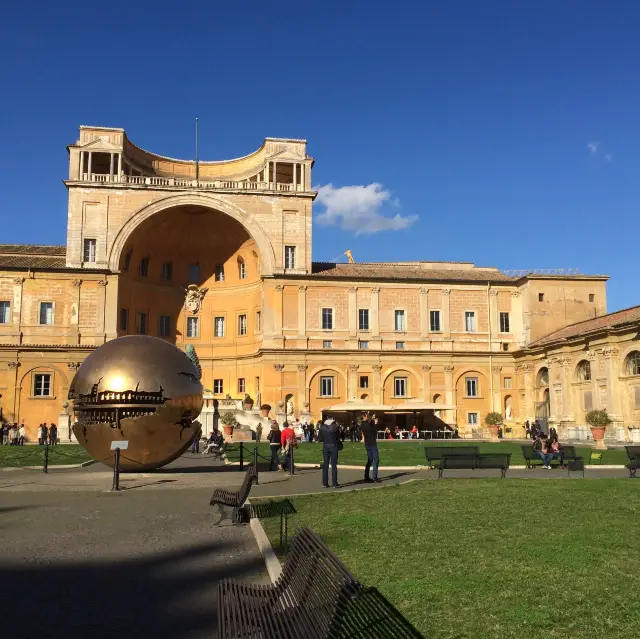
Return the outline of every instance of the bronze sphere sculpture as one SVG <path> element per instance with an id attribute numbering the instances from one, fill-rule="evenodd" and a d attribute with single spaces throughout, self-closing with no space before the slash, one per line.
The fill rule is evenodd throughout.
<path id="1" fill-rule="evenodd" d="M 81 365 L 71 382 L 69 395 L 76 418 L 73 431 L 80 444 L 96 459 L 110 466 L 114 464 L 114 456 L 110 448 L 113 441 L 128 440 L 128 449 L 121 452 L 120 469 L 126 471 L 141 471 L 159 468 L 179 457 L 189 446 L 200 425 L 194 422 L 203 407 L 203 388 L 197 368 L 185 353 L 170 343 L 155 337 L 138 335 L 122 337 L 105 343 L 90 354 Z"/>

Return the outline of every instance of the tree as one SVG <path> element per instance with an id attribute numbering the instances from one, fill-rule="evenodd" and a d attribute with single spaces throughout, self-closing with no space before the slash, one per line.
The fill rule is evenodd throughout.
<path id="1" fill-rule="evenodd" d="M 186 354 L 192 362 L 198 372 L 198 379 L 202 379 L 202 369 L 197 354 L 193 345 L 188 343 L 185 350 Z"/>

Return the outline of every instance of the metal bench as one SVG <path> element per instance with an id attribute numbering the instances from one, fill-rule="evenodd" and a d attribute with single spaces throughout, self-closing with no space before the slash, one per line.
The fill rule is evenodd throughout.
<path id="1" fill-rule="evenodd" d="M 510 465 L 511 453 L 486 453 L 488 454 L 444 455 L 440 462 L 438 470 L 438 477 L 442 479 L 444 470 L 449 469 L 500 469 L 502 478 L 506 477 L 506 473 Z"/>
<path id="2" fill-rule="evenodd" d="M 445 455 L 452 456 L 466 456 L 470 455 L 477 456 L 479 453 L 479 446 L 465 445 L 463 446 L 424 446 L 425 457 L 429 465 L 429 466 L 436 467 L 435 462 L 440 462 Z"/>
<path id="3" fill-rule="evenodd" d="M 384 636 L 415 638 L 421 637 L 382 596 L 371 596 L 376 590 L 364 588 L 317 535 L 309 529 L 303 528 L 294 536 L 281 576 L 273 586 L 263 586 L 226 579 L 220 583 L 218 590 L 219 639 L 235 638 L 286 639 L 323 639 Z M 385 631 L 385 626 L 392 629 L 390 634 Z"/>
<path id="4" fill-rule="evenodd" d="M 551 460 L 550 465 L 562 466 L 566 465 L 568 461 L 577 461 L 583 458 L 577 454 L 574 446 L 568 445 L 562 445 L 559 453 L 559 457 L 555 457 Z M 536 465 L 543 465 L 542 461 L 536 454 L 532 445 L 521 445 L 522 456 L 525 459 L 527 468 L 532 469 Z"/>
<path id="5" fill-rule="evenodd" d="M 235 524 L 243 522 L 242 509 L 249 495 L 253 483 L 257 483 L 258 476 L 256 467 L 251 463 L 247 469 L 243 482 L 239 490 L 235 491 L 219 488 L 215 489 L 210 501 L 211 506 L 218 506 L 220 513 L 220 518 L 218 525 L 223 521 L 224 513 L 224 507 L 229 507 L 233 508 L 232 517 L 232 522 Z"/>
<path id="6" fill-rule="evenodd" d="M 626 451 L 629 459 L 629 463 L 625 467 L 629 470 L 630 478 L 635 478 L 637 470 L 640 469 L 640 446 L 625 446 Z"/>

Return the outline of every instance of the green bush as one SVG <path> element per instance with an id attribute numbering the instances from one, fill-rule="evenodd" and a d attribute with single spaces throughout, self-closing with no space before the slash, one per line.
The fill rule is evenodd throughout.
<path id="1" fill-rule="evenodd" d="M 585 416 L 585 420 L 590 426 L 595 427 L 606 427 L 613 422 L 608 415 L 607 411 L 603 409 L 596 409 L 588 412 Z"/>
<path id="2" fill-rule="evenodd" d="M 223 413 L 220 417 L 220 420 L 223 425 L 231 426 L 235 426 L 237 423 L 234 413 L 230 412 L 225 412 L 227 413 Z"/>
<path id="3" fill-rule="evenodd" d="M 503 419 L 501 414 L 497 412 L 490 412 L 485 416 L 485 421 L 486 425 L 498 425 L 502 424 Z"/>

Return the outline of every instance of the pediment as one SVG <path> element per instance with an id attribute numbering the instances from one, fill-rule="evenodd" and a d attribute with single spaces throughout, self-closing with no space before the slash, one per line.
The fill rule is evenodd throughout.
<path id="1" fill-rule="evenodd" d="M 297 153 L 290 149 L 286 149 L 279 152 L 268 156 L 269 160 L 276 161 L 281 160 L 296 161 L 300 161 L 306 159 L 304 153 Z"/>
<path id="2" fill-rule="evenodd" d="M 121 151 L 122 147 L 112 143 L 107 139 L 101 138 L 96 139 L 91 141 L 83 145 L 79 145 L 82 150 L 97 151 Z"/>

